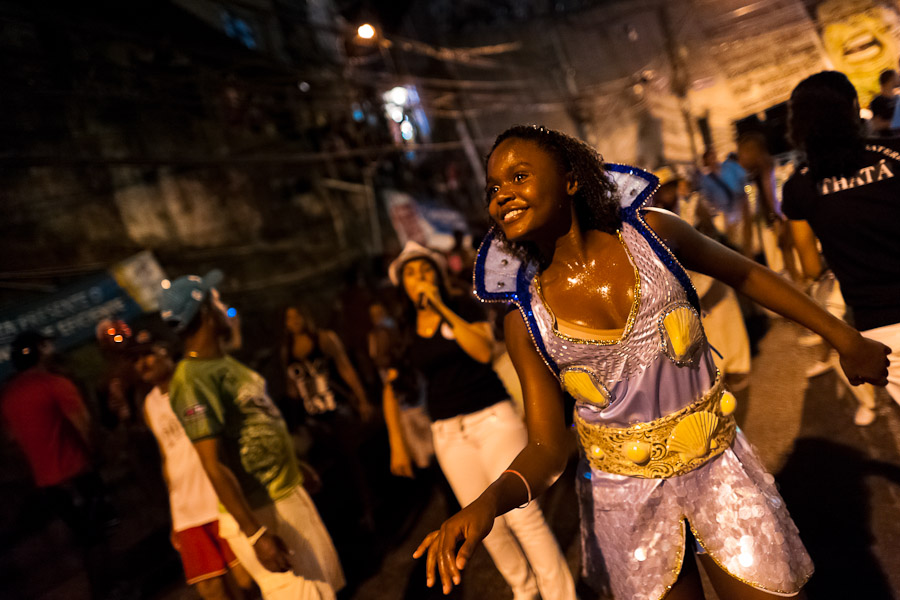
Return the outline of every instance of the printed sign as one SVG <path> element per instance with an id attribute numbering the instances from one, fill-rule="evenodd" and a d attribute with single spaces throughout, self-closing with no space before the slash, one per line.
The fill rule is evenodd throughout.
<path id="1" fill-rule="evenodd" d="M 104 273 L 60 290 L 49 297 L 25 306 L 0 314 L 0 381 L 5 379 L 14 372 L 11 361 L 10 345 L 16 336 L 25 331 L 36 331 L 53 338 L 57 350 L 64 351 L 93 338 L 97 322 L 108 318 L 131 319 L 141 314 L 141 308 L 119 285 L 110 274 Z"/>

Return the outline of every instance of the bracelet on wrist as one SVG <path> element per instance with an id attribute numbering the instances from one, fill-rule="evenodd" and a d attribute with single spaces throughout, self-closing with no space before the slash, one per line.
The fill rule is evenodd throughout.
<path id="1" fill-rule="evenodd" d="M 253 535 L 248 537 L 248 541 L 251 546 L 256 546 L 255 545 L 263 535 L 267 532 L 267 528 L 265 526 L 261 526 Z"/>
<path id="2" fill-rule="evenodd" d="M 525 486 L 527 493 L 527 501 L 517 508 L 524 508 L 528 506 L 532 500 L 532 495 L 531 488 L 526 478 L 519 472 L 515 470 L 509 469 L 502 473 L 510 473 L 516 475 L 521 479 Z"/>

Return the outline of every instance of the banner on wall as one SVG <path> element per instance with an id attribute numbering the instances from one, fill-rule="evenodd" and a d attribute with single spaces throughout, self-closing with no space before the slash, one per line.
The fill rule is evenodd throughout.
<path id="1" fill-rule="evenodd" d="M 416 201 L 410 194 L 396 190 L 387 190 L 384 194 L 390 219 L 401 245 L 405 245 L 407 241 L 414 241 L 427 247 L 441 251 L 450 251 L 454 245 L 454 231 L 468 232 L 468 226 L 464 216 L 457 210 L 433 203 Z"/>
<path id="2" fill-rule="evenodd" d="M 131 320 L 144 312 L 156 310 L 156 298 L 164 273 L 150 252 L 144 252 L 115 265 L 108 272 L 95 275 L 63 288 L 43 298 L 0 313 L 0 382 L 13 374 L 10 345 L 17 335 L 26 331 L 36 331 L 52 338 L 58 351 L 63 351 L 77 346 L 93 338 L 97 323 L 105 319 Z"/>

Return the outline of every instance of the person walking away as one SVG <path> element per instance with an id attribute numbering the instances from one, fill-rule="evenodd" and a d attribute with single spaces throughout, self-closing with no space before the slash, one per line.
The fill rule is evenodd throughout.
<path id="1" fill-rule="evenodd" d="M 887 392 L 900 404 L 900 247 L 900 142 L 894 139 L 867 140 L 862 135 L 858 99 L 855 89 L 844 74 L 833 71 L 824 71 L 806 78 L 793 90 L 789 105 L 789 130 L 791 142 L 805 155 L 805 161 L 785 184 L 783 190 L 784 206 L 807 276 L 817 280 L 822 272 L 815 240 L 821 243 L 823 255 L 838 281 L 845 301 L 851 310 L 854 324 L 865 337 L 882 342 L 891 348 Z"/>

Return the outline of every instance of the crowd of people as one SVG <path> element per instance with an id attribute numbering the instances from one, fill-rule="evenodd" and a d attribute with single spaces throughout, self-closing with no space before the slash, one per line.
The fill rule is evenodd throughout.
<path id="1" fill-rule="evenodd" d="M 97 325 L 109 366 L 101 386 L 106 423 L 150 431 L 158 445 L 171 514 L 172 543 L 181 556 L 186 581 L 204 598 L 327 599 L 343 597 L 361 564 L 353 544 L 375 536 L 384 481 L 373 470 L 408 479 L 439 468 L 461 509 L 423 539 L 414 556 L 425 560 L 426 584 L 451 593 L 480 542 L 518 600 L 586 597 L 587 589 L 617 598 L 701 598 L 703 594 L 695 554 L 721 599 L 799 596 L 814 567 L 780 495 L 739 428 L 760 321 L 770 311 L 809 328 L 823 346 L 823 363 L 837 367 L 848 387 L 882 385 L 900 403 L 900 235 L 895 173 L 900 172 L 900 141 L 864 137 L 855 89 L 841 73 L 823 72 L 801 81 L 791 96 L 790 138 L 801 159 L 781 190 L 776 180 L 777 165 L 760 133 L 744 134 L 721 164 L 711 147 L 691 175 L 672 165 L 649 172 L 603 161 L 595 149 L 563 133 L 537 126 L 516 126 L 499 135 L 486 160 L 486 211 L 494 225 L 475 254 L 461 240 L 446 254 L 409 242 L 385 271 L 392 287 L 381 288 L 368 307 L 364 357 L 347 348 L 339 333 L 318 326 L 309 306 L 288 306 L 283 313 L 284 336 L 278 352 L 284 397 L 271 397 L 264 376 L 231 356 L 242 347 L 241 320 L 220 294 L 224 274 L 218 271 L 161 282 L 159 326 L 139 329 L 114 320 Z M 26 457 L 37 485 L 73 530 L 96 597 L 105 595 L 103 538 L 119 516 L 92 458 L 97 426 L 76 386 L 55 367 L 52 340 L 32 331 L 15 339 L 11 352 L 18 374 L 4 387 L 1 403 L 4 421 Z M 573 576 L 536 499 L 557 480 L 574 454 L 577 459 L 577 494 L 581 520 L 581 573 Z M 858 397 L 857 425 L 873 422 L 874 395 L 870 389 Z M 368 369 L 378 375 L 375 384 L 360 374 Z"/>

